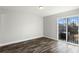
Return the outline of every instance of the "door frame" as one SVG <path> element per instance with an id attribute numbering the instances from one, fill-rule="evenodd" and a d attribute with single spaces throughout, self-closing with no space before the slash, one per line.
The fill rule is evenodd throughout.
<path id="1" fill-rule="evenodd" d="M 59 26 L 58 22 L 61 18 L 57 18 L 57 39 L 58 41 L 62 41 L 64 40 L 60 40 L 59 37 Z M 68 39 L 67 34 L 68 28 L 67 30 L 68 26 L 66 25 L 66 41 L 64 42 L 67 42 L 67 37 Z M 68 19 L 66 17 L 61 17 L 64 18 Z M 66 19 L 66 24 L 67 24 L 67 20 Z"/>

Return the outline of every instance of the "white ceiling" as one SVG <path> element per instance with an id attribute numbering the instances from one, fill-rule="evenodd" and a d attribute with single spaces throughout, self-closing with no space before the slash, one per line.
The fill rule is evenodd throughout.
<path id="1" fill-rule="evenodd" d="M 44 8 L 40 10 L 39 7 L 40 6 L 0 6 L 0 9 L 3 10 L 7 10 L 11 11 L 10 10 L 15 11 L 19 12 L 17 11 L 22 12 L 28 12 L 36 14 L 40 16 L 47 16 L 55 14 L 62 12 L 73 10 L 79 8 L 79 6 L 43 6 Z"/>

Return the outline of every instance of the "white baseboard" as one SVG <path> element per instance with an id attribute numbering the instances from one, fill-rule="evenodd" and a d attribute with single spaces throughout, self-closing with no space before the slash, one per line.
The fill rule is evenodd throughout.
<path id="1" fill-rule="evenodd" d="M 57 39 L 52 37 L 46 36 L 45 37 L 55 40 L 59 40 Z"/>
<path id="2" fill-rule="evenodd" d="M 0 44 L 0 48 L 2 46 L 10 45 L 9 44 L 19 43 L 20 42 L 29 40 L 42 37 L 44 36 L 36 36 L 38 37 L 27 38 L 22 40 L 9 42 L 7 43 Z"/>

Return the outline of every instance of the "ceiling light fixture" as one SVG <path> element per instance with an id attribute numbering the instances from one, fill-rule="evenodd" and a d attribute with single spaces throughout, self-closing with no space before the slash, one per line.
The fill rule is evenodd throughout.
<path id="1" fill-rule="evenodd" d="M 43 6 L 39 6 L 39 9 L 44 9 L 44 7 Z"/>

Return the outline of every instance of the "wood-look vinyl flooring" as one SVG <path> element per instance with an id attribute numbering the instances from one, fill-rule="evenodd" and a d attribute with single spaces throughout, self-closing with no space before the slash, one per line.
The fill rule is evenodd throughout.
<path id="1" fill-rule="evenodd" d="M 39 38 L 26 41 L 17 43 L 15 44 L 8 45 L 1 47 L 0 48 L 0 53 L 78 53 L 79 51 L 79 46 L 72 45 L 68 44 L 67 43 L 62 41 L 58 41 L 51 39 L 43 37 L 41 38 Z"/>

